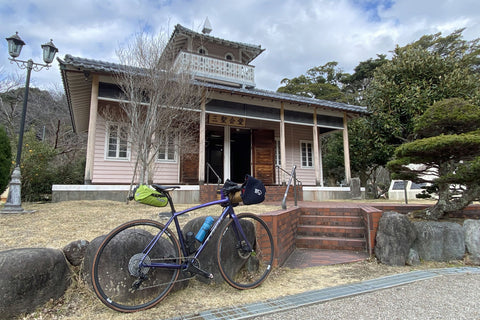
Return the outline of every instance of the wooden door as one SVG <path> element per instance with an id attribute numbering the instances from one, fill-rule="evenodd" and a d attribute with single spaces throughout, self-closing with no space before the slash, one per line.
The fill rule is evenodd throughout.
<path id="1" fill-rule="evenodd" d="M 252 164 L 253 176 L 261 181 L 265 184 L 270 185 L 274 184 L 275 178 L 275 169 L 274 165 L 275 157 L 275 147 L 274 130 L 262 130 L 252 130 Z"/>
<path id="2" fill-rule="evenodd" d="M 183 154 L 181 158 L 180 175 L 180 183 L 187 184 L 198 184 L 198 174 L 199 158 L 198 153 L 191 153 L 187 154 Z"/>

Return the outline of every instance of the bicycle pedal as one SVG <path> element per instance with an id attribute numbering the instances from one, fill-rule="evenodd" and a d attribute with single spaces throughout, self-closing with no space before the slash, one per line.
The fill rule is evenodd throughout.
<path id="1" fill-rule="evenodd" d="M 189 272 L 192 274 L 198 274 L 204 276 L 204 277 L 209 279 L 213 279 L 213 274 L 205 271 L 196 266 L 189 262 L 185 270 L 183 270 Z"/>

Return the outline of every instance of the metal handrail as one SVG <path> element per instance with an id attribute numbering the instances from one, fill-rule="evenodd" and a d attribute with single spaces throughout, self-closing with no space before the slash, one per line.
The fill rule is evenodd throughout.
<path id="1" fill-rule="evenodd" d="M 292 176 L 292 174 L 283 169 L 280 165 L 275 165 L 276 168 L 280 171 L 281 171 L 290 176 Z M 297 180 L 295 176 L 296 182 L 299 184 L 297 185 L 302 185 L 302 183 L 298 178 Z M 277 177 L 279 177 L 280 176 L 278 172 L 277 173 Z M 296 168 L 295 164 L 294 167 L 295 168 Z M 293 169 L 292 170 L 293 172 Z"/>
<path id="2" fill-rule="evenodd" d="M 282 200 L 282 209 L 286 209 L 287 208 L 286 203 L 287 198 L 290 186 L 291 186 L 292 180 L 293 178 L 294 188 L 294 202 L 296 207 L 297 205 L 297 180 L 301 186 L 301 181 L 299 181 L 296 177 L 296 165 L 293 166 L 291 174 L 290 174 L 278 166 L 276 167 L 283 171 L 287 174 L 291 175 L 290 176 L 284 196 Z"/>
<path id="3" fill-rule="evenodd" d="M 213 173 L 217 178 L 217 187 L 222 183 L 222 179 L 221 178 L 209 163 L 208 162 L 206 163 L 207 169 L 207 184 L 209 184 L 209 171 L 211 170 Z"/>

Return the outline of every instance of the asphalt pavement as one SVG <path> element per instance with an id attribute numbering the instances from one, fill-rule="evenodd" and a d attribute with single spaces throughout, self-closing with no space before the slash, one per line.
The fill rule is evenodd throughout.
<path id="1" fill-rule="evenodd" d="M 280 298 L 239 306 L 209 310 L 197 314 L 174 319 L 203 320 L 236 319 L 278 320 L 287 319 L 387 319 L 475 319 L 480 320 L 480 267 L 462 267 L 414 271 L 365 281 L 357 283 L 312 291 Z"/>

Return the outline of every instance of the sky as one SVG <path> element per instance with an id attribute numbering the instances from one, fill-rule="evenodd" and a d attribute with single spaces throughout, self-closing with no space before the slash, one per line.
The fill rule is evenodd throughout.
<path id="1" fill-rule="evenodd" d="M 42 63 L 41 45 L 51 40 L 59 50 L 57 57 L 62 58 L 67 54 L 80 57 L 118 63 L 116 51 L 142 30 L 155 35 L 163 33 L 167 40 L 177 23 L 200 33 L 207 16 L 213 29 L 210 35 L 221 38 L 260 46 L 266 50 L 250 64 L 255 67 L 255 79 L 257 88 L 275 91 L 281 84 L 282 79 L 295 77 L 306 73 L 308 69 L 336 60 L 344 72 L 353 73 L 354 68 L 360 63 L 381 54 L 389 56 L 397 45 L 402 46 L 417 40 L 423 35 L 440 33 L 447 35 L 460 28 L 467 28 L 463 33 L 465 40 L 480 38 L 480 0 L 234 0 L 86 0 L 76 1 L 54 0 L 0 0 L 0 34 L 4 39 L 18 32 L 20 37 L 26 42 L 19 59 Z M 31 86 L 49 90 L 64 90 L 58 65 L 56 59 L 50 69 L 31 73 Z M 1 40 L 0 45 L 0 77 L 18 75 L 24 78 L 26 73 L 8 60 L 7 40 Z"/>

